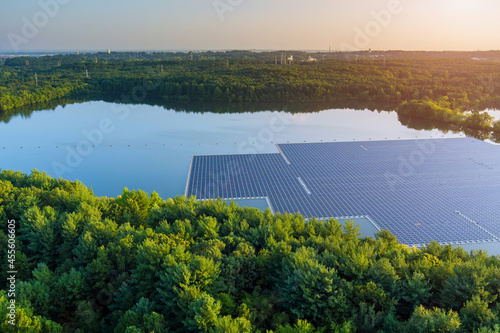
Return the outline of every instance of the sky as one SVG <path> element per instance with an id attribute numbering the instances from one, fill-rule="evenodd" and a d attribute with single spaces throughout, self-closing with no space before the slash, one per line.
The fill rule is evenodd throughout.
<path id="1" fill-rule="evenodd" d="M 500 50 L 500 21 L 497 16 L 500 12 L 500 1 L 496 0 L 252 0 L 21 0 L 12 1 L 0 0 L 0 51 L 56 50 L 197 50 L 257 49 L 262 50 L 334 50 L 410 50 Z"/>

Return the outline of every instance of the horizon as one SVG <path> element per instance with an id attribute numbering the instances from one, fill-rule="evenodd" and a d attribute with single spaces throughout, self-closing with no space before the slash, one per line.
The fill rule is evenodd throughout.
<path id="1" fill-rule="evenodd" d="M 385 52 L 407 52 L 438 53 L 475 53 L 500 52 L 500 49 L 461 50 L 422 50 L 416 49 L 412 50 L 408 49 L 389 49 L 385 50 L 379 49 L 347 50 L 321 50 L 299 49 L 243 49 L 229 48 L 227 49 L 155 49 L 119 49 L 115 50 L 103 49 L 43 49 L 21 50 L 0 50 L 0 54 L 13 53 L 37 53 L 48 52 L 56 54 L 67 53 L 73 53 L 78 52 L 86 54 L 100 53 L 102 52 L 106 53 L 109 51 L 112 53 L 143 52 L 150 53 L 181 53 L 192 52 L 196 53 L 213 52 L 235 52 L 233 51 L 262 53 L 269 52 L 295 52 L 318 53 L 340 53 Z"/>
<path id="2" fill-rule="evenodd" d="M 89 0 L 84 4 L 69 0 L 32 0 L 27 3 L 12 2 L 3 5 L 4 11 L 10 14 L 0 22 L 0 52 L 75 51 L 85 52 L 102 50 L 127 51 L 149 51 L 168 52 L 175 50 L 197 51 L 252 50 L 271 51 L 275 50 L 326 51 L 339 51 L 386 50 L 445 52 L 487 51 L 500 49 L 500 42 L 493 32 L 500 30 L 500 23 L 495 16 L 500 10 L 500 3 L 490 0 L 443 0 L 439 2 L 428 0 L 415 1 L 407 0 L 360 0 L 355 3 L 347 3 L 336 0 L 319 0 L 312 6 L 297 0 L 267 2 L 263 0 L 248 1 L 242 0 L 189 0 L 173 3 L 148 0 L 139 4 L 132 0 L 124 0 L 118 6 Z"/>

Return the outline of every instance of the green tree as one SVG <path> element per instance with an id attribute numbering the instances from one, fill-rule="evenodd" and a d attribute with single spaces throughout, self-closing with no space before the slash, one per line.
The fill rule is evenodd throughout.
<path id="1" fill-rule="evenodd" d="M 457 313 L 451 310 L 447 312 L 441 308 L 427 309 L 422 306 L 418 306 L 409 321 L 409 331 L 412 332 L 424 333 L 431 332 L 458 332 L 461 326 L 460 318 Z"/>
<path id="2" fill-rule="evenodd" d="M 400 299 L 400 303 L 398 306 L 398 313 L 402 315 L 405 318 L 409 318 L 417 306 L 422 305 L 427 305 L 431 295 L 431 286 L 429 282 L 425 277 L 423 273 L 417 271 L 413 273 L 409 279 L 397 281 L 397 293 Z"/>
<path id="3" fill-rule="evenodd" d="M 280 289 L 280 300 L 285 308 L 288 310 L 292 318 L 311 320 L 312 323 L 342 322 L 344 318 L 347 305 L 346 295 L 341 287 L 341 280 L 334 269 L 325 267 L 314 259 L 315 254 L 313 249 L 307 249 L 302 247 L 294 254 L 292 264 L 288 267 L 284 268 L 282 276 L 284 280 Z"/>
<path id="4" fill-rule="evenodd" d="M 217 333 L 248 333 L 252 332 L 252 326 L 250 322 L 245 318 L 238 317 L 234 319 L 230 316 L 225 316 L 223 317 L 218 317 L 215 322 L 214 327 L 210 329 L 210 332 Z"/>
<path id="5" fill-rule="evenodd" d="M 492 326 L 498 319 L 492 311 L 488 308 L 488 303 L 482 300 L 479 295 L 474 295 L 471 300 L 467 301 L 464 306 L 460 311 L 460 315 L 463 325 L 464 329 L 469 332 L 477 330 L 483 326 Z"/>
<path id="6" fill-rule="evenodd" d="M 485 267 L 479 263 L 469 261 L 458 265 L 453 268 L 454 274 L 450 275 L 448 279 L 444 284 L 440 292 L 441 303 L 446 306 L 457 310 L 461 308 L 465 302 L 472 300 L 473 295 L 478 295 L 484 300 L 490 300 L 491 296 L 485 289 L 488 283 L 486 279 L 487 273 L 486 267 Z"/>

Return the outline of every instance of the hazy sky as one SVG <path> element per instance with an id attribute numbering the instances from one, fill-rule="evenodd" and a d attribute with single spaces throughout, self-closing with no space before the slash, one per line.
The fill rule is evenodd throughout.
<path id="1" fill-rule="evenodd" d="M 24 50 L 95 50 L 110 49 L 114 50 L 237 49 L 293 49 L 326 50 L 330 45 L 333 50 L 346 49 L 468 50 L 483 50 L 500 49 L 500 1 L 494 0 L 250 0 L 31 0 L 0 1 L 0 51 L 15 49 Z"/>

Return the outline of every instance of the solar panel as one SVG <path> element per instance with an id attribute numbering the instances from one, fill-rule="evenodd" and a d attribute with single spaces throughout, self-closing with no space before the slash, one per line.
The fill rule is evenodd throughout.
<path id="1" fill-rule="evenodd" d="M 193 195 L 200 199 L 266 198 L 276 212 L 299 212 L 307 218 L 315 217 L 368 216 L 377 227 L 390 230 L 403 243 L 410 245 L 422 245 L 433 240 L 443 243 L 460 244 L 470 242 L 487 242 L 500 241 L 500 160 L 499 147 L 474 139 L 461 139 L 415 140 L 288 144 L 278 144 L 278 154 L 193 156 L 186 186 L 186 195 Z"/>

